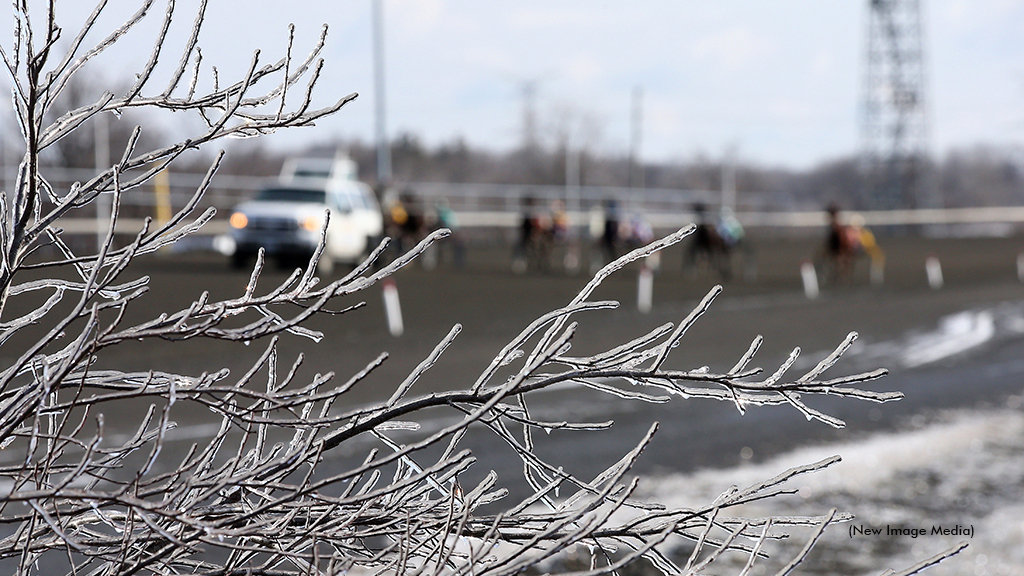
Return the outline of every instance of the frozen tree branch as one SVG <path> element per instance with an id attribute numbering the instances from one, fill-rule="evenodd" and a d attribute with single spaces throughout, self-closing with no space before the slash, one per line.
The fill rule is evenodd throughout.
<path id="1" fill-rule="evenodd" d="M 137 322 L 125 320 L 146 294 L 147 277 L 130 277 L 131 261 L 197 231 L 214 213 L 193 214 L 220 163 L 219 155 L 193 197 L 170 221 L 152 229 L 148 220 L 125 246 L 114 246 L 121 195 L 149 180 L 184 152 L 226 137 L 250 137 L 311 123 L 352 101 L 354 93 L 318 110 L 312 104 L 327 28 L 306 58 L 293 60 L 294 28 L 290 28 L 286 56 L 262 67 L 257 51 L 243 79 L 198 90 L 204 0 L 165 89 L 148 96 L 176 9 L 169 1 L 147 63 L 123 97 L 107 92 L 92 104 L 54 116 L 53 106 L 74 75 L 150 14 L 151 0 L 90 49 L 84 46 L 107 4 L 100 2 L 55 64 L 49 65 L 61 33 L 48 4 L 42 38 L 35 37 L 27 2 L 15 1 L 14 44 L 2 52 L 26 149 L 14 188 L 0 196 L 0 346 L 7 346 L 0 384 L 0 565 L 17 574 L 336 574 L 358 569 L 366 573 L 504 576 L 547 564 L 574 550 L 586 550 L 592 566 L 578 574 L 607 574 L 643 557 L 664 574 L 695 574 L 725 555 L 740 555 L 747 575 L 791 526 L 811 529 L 806 545 L 781 572 L 798 566 L 826 526 L 851 518 L 841 512 L 761 518 L 741 517 L 743 504 L 792 492 L 785 482 L 835 463 L 837 457 L 787 471 L 744 489 L 731 489 L 704 507 L 676 509 L 638 499 L 630 471 L 652 439 L 656 425 L 628 453 L 592 478 L 580 478 L 535 453 L 533 432 L 554 429 L 579 432 L 609 428 L 611 422 L 543 421 L 529 410 L 535 393 L 558 384 L 639 402 L 704 399 L 732 402 L 740 412 L 761 405 L 788 404 L 807 418 L 842 427 L 843 422 L 808 405 L 804 398 L 827 394 L 884 403 L 902 395 L 863 388 L 886 371 L 823 377 L 854 341 L 853 333 L 814 368 L 795 378 L 787 376 L 800 350 L 766 377 L 750 365 L 762 341 L 759 335 L 727 372 L 668 368 L 670 355 L 722 290 L 716 287 L 687 317 L 607 350 L 586 356 L 569 356 L 578 316 L 617 307 L 615 302 L 589 300 L 597 286 L 613 272 L 681 240 L 692 226 L 634 251 L 604 267 L 566 306 L 541 316 L 503 347 L 477 379 L 441 392 L 417 395 L 414 384 L 437 363 L 462 330 L 457 324 L 384 402 L 358 408 L 339 400 L 386 360 L 383 354 L 339 384 L 332 373 L 301 377 L 302 356 L 282 365 L 277 340 L 287 334 L 318 340 L 324 336 L 305 324 L 317 314 L 342 315 L 360 305 L 333 309 L 340 297 L 357 295 L 401 268 L 449 232 L 439 230 L 393 262 L 374 268 L 386 241 L 347 276 L 324 284 L 314 275 L 326 235 L 306 267 L 267 289 L 260 286 L 264 259 L 260 253 L 246 287 L 232 298 L 214 299 L 205 291 L 191 305 Z M 117 163 L 67 190 L 52 190 L 40 166 L 39 153 L 99 115 L 131 108 L 152 108 L 194 113 L 206 127 L 180 143 L 141 151 L 137 128 Z M 134 372 L 96 366 L 104 350 L 133 340 L 173 342 L 190 339 L 267 342 L 249 370 L 235 377 L 225 369 L 197 375 L 153 370 Z M 530 494 L 513 501 L 504 479 L 491 471 L 473 485 L 462 485 L 476 461 L 462 440 L 474 434 L 495 434 L 521 462 Z M 76 253 L 63 238 L 60 221 L 106 192 L 113 200 L 105 239 L 94 253 Z M 169 449 L 175 415 L 190 407 L 214 416 L 215 431 L 183 452 Z M 104 412 L 127 402 L 150 405 L 130 435 L 105 424 Z M 439 430 L 421 431 L 419 423 L 441 409 L 451 416 Z M 40 339 L 11 350 L 31 325 L 47 327 Z M 689 558 L 672 558 L 664 545 L 681 541 L 693 547 Z M 348 465 L 333 455 L 342 445 L 363 455 Z M 24 313 L 8 303 L 35 296 Z M 904 573 L 908 575 L 959 550 L 954 549 Z"/>

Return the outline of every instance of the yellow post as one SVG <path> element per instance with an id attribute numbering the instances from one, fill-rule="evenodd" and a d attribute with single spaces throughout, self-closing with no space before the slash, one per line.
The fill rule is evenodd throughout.
<path id="1" fill-rule="evenodd" d="M 165 168 L 154 176 L 154 190 L 156 209 L 156 221 L 157 225 L 161 225 L 169 221 L 172 215 L 172 211 L 170 194 L 169 175 Z"/>

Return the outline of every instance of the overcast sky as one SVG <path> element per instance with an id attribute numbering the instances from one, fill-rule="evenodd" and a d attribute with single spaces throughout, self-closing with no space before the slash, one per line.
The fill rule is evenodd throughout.
<path id="1" fill-rule="evenodd" d="M 411 131 L 431 145 L 463 137 L 471 144 L 498 150 L 513 148 L 522 139 L 524 82 L 534 84 L 539 135 L 570 128 L 593 149 L 623 155 L 629 147 L 631 93 L 641 87 L 643 114 L 641 156 L 648 161 L 680 160 L 701 152 L 715 159 L 735 145 L 742 160 L 798 168 L 856 152 L 868 0 L 644 0 L 516 0 L 384 0 L 385 19 L 387 128 L 391 136 Z M 923 0 L 932 152 L 982 143 L 1024 147 L 1024 0 Z M 298 49 L 304 54 L 314 43 L 322 22 L 330 25 L 320 103 L 356 91 L 358 100 L 319 127 L 274 135 L 266 144 L 286 146 L 338 136 L 374 139 L 374 87 L 372 71 L 371 0 L 211 0 L 201 41 L 205 63 L 218 65 L 222 79 L 240 77 L 255 47 L 263 49 L 267 62 L 283 53 L 289 21 L 296 24 Z M 149 21 L 124 39 L 129 48 L 105 59 L 103 76 L 125 78 L 135 62 L 142 60 L 164 8 L 158 3 Z M 58 0 L 60 20 L 70 29 L 84 16 L 86 1 Z M 177 35 L 190 26 L 197 0 L 178 0 Z M 112 14 L 136 3 L 128 0 L 110 0 Z"/>

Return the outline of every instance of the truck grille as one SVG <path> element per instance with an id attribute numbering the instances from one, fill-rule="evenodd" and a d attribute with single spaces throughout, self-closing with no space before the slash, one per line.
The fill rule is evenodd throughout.
<path id="1" fill-rule="evenodd" d="M 298 229 L 298 222 L 293 219 L 286 218 L 264 217 L 250 217 L 248 228 L 257 231 L 290 231 Z"/>

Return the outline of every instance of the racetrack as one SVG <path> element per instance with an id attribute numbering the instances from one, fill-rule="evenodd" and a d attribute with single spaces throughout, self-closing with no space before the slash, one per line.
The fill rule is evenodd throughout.
<path id="1" fill-rule="evenodd" d="M 888 255 L 885 285 L 869 286 L 865 270 L 847 286 L 824 286 L 820 297 L 810 301 L 803 294 L 798 267 L 815 253 L 817 239 L 764 239 L 756 243 L 757 275 L 731 282 L 670 357 L 670 367 L 729 369 L 757 333 L 766 338 L 756 360 L 768 371 L 774 370 L 796 345 L 803 348 L 808 363 L 815 362 L 853 330 L 860 334 L 859 346 L 833 369 L 834 376 L 884 366 L 895 372 L 871 387 L 899 391 L 918 381 L 946 376 L 945 363 L 961 361 L 984 364 L 986 350 L 1018 341 L 1009 329 L 965 354 L 951 354 L 909 369 L 898 359 L 911 334 L 938 330 L 942 318 L 963 311 L 1017 302 L 1024 291 L 1016 276 L 1016 257 L 1023 242 L 1017 238 L 926 239 L 905 237 L 884 240 Z M 536 317 L 566 304 L 587 281 L 584 275 L 512 273 L 506 248 L 482 248 L 470 251 L 466 269 L 408 267 L 395 274 L 406 332 L 398 338 L 389 335 L 379 285 L 357 295 L 367 305 L 340 316 L 320 316 L 309 324 L 327 335 L 319 344 L 288 334 L 280 340 L 281 363 L 289 363 L 301 353 L 305 354 L 304 375 L 332 371 L 345 380 L 385 351 L 390 358 L 345 396 L 352 406 L 386 398 L 413 367 L 423 360 L 457 321 L 464 331 L 413 390 L 420 393 L 468 387 L 502 347 Z M 680 470 L 734 464 L 740 449 L 753 443 L 757 459 L 802 442 L 837 438 L 896 424 L 906 417 L 934 407 L 992 401 L 1014 390 L 1008 382 L 972 386 L 971 394 L 908 393 L 908 398 L 868 415 L 875 405 L 847 399 L 818 403 L 850 422 L 840 433 L 785 408 L 754 409 L 741 419 L 733 407 L 703 401 L 637 406 L 563 391 L 542 396 L 560 411 L 576 407 L 614 413 L 619 421 L 611 440 L 596 448 L 615 455 L 636 441 L 642 432 L 625 432 L 629 421 L 644 429 L 653 418 L 663 423 L 651 452 L 663 443 L 672 453 L 641 461 L 640 467 Z M 593 353 L 620 344 L 666 322 L 679 322 L 718 280 L 701 271 L 680 273 L 681 247 L 673 247 L 664 255 L 662 271 L 654 278 L 654 309 L 647 315 L 636 311 L 637 268 L 636 264 L 607 279 L 591 298 L 621 301 L 619 309 L 594 311 L 580 315 L 573 353 Z M 129 321 L 188 305 L 205 288 L 221 298 L 240 294 L 249 274 L 229 269 L 222 257 L 210 254 L 168 255 L 146 258 L 135 271 L 152 276 L 147 308 L 133 310 Z M 173 344 L 131 342 L 104 353 L 100 361 L 132 370 L 171 369 L 197 374 L 227 366 L 235 375 L 245 371 L 265 345 L 195 341 Z M 932 254 L 942 262 L 945 284 L 941 291 L 929 288 L 923 261 Z M 259 284 L 266 291 L 283 279 L 287 271 L 268 267 Z M 710 434 L 702 442 L 683 442 L 695 429 Z M 585 458 L 583 464 L 606 462 L 603 458 Z M 355 299 L 336 305 L 336 309 L 357 303 Z"/>
<path id="2" fill-rule="evenodd" d="M 1016 263 L 1024 238 L 925 239 L 908 236 L 882 239 L 887 252 L 886 282 L 881 286 L 870 286 L 864 269 L 848 285 L 824 286 L 817 300 L 804 297 L 799 268 L 815 254 L 818 239 L 761 238 L 755 242 L 756 275 L 738 275 L 670 356 L 668 368 L 728 370 L 758 333 L 766 339 L 754 363 L 771 373 L 796 345 L 804 351 L 793 371 L 812 366 L 854 330 L 861 334 L 857 344 L 828 374 L 836 376 L 887 366 L 892 374 L 866 387 L 904 392 L 904 400 L 880 405 L 843 398 L 808 399 L 809 404 L 848 422 L 838 431 L 784 406 L 753 408 L 741 416 L 732 404 L 678 399 L 658 405 L 629 402 L 567 387 L 534 395 L 533 416 L 548 420 L 616 421 L 611 430 L 586 433 L 559 431 L 536 435 L 536 454 L 586 479 L 613 463 L 636 444 L 655 420 L 660 429 L 634 469 L 656 480 L 718 468 L 725 479 L 751 465 L 768 465 L 791 450 L 871 445 L 875 434 L 888 433 L 886 443 L 900 445 L 912 432 L 943 421 L 950 410 L 1021 410 L 1024 377 L 1024 288 L 1017 277 Z M 298 381 L 332 370 L 342 382 L 385 351 L 390 359 L 344 396 L 347 408 L 386 398 L 458 321 L 464 330 L 432 369 L 414 385 L 412 394 L 469 387 L 498 351 L 537 316 L 567 304 L 588 279 L 585 275 L 512 273 L 507 247 L 470 247 L 466 268 L 454 271 L 444 263 L 429 271 L 415 264 L 395 274 L 406 331 L 400 338 L 388 334 L 380 285 L 333 306 L 340 309 L 364 300 L 366 305 L 342 315 L 316 317 L 309 325 L 326 333 L 320 344 L 288 334 L 280 338 L 281 365 L 290 365 L 300 352 L 306 356 Z M 668 249 L 655 280 L 652 312 L 642 315 L 636 308 L 638 266 L 633 265 L 606 280 L 591 299 L 620 300 L 620 308 L 582 313 L 572 351 L 579 356 L 608 349 L 667 322 L 679 322 L 718 280 L 704 271 L 680 272 L 681 246 Z M 206 288 L 214 298 L 231 298 L 243 292 L 249 273 L 230 269 L 224 257 L 207 253 L 164 253 L 142 259 L 126 274 L 150 275 L 150 293 L 126 315 L 126 322 L 136 322 L 189 305 Z M 159 341 L 131 342 L 101 352 L 98 366 L 116 366 L 125 370 L 166 369 L 194 375 L 227 367 L 236 376 L 245 372 L 266 345 L 194 340 L 171 344 Z M 463 440 L 479 460 L 468 476 L 481 477 L 493 468 L 515 496 L 522 496 L 521 465 L 502 442 L 483 432 Z M 210 435 L 214 415 L 179 403 L 172 416 L 180 427 L 169 435 L 168 452 Z M 343 445 L 325 464 L 364 458 L 368 441 Z M 107 414 L 108 427 L 135 430 L 142 415 L 131 408 L 120 414 Z M 932 255 L 942 263 L 944 287 L 930 289 L 923 262 Z M 958 522 L 981 521 L 989 508 L 974 504 L 955 511 Z M 918 506 L 929 520 L 928 492 L 885 504 L 898 507 Z M 269 267 L 256 292 L 270 291 L 288 272 Z M 868 515 L 864 489 L 846 505 L 855 515 Z M 1023 476 L 1003 488 L 1021 493 Z M 423 424 L 427 432 L 440 425 L 428 415 Z M 1000 457 L 1021 460 L 1022 452 L 1003 452 Z M 1024 525 L 1009 527 L 1024 534 Z"/>

